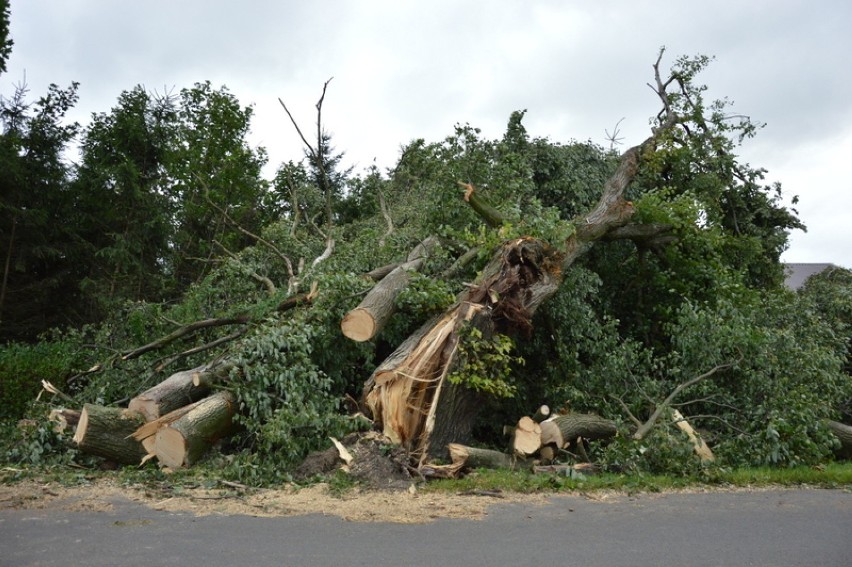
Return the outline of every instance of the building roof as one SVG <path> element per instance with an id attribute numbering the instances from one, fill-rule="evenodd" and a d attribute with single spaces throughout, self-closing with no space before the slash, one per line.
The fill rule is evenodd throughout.
<path id="1" fill-rule="evenodd" d="M 785 265 L 785 286 L 792 290 L 797 290 L 803 286 L 809 277 L 821 273 L 827 269 L 837 267 L 833 264 L 829 263 L 789 263 Z"/>

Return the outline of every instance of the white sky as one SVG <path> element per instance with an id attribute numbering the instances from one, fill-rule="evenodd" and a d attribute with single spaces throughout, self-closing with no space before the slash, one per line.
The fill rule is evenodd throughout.
<path id="1" fill-rule="evenodd" d="M 512 110 L 529 109 L 524 122 L 530 134 L 557 141 L 588 140 L 603 144 L 619 118 L 626 145 L 637 143 L 648 135 L 648 119 L 658 111 L 654 94 L 647 86 L 659 46 L 667 46 L 667 65 L 680 55 L 711 54 L 717 59 L 701 78 L 710 86 L 710 98 L 730 97 L 736 111 L 768 125 L 740 151 L 744 160 L 769 170 L 768 181 L 781 181 L 786 196 L 800 195 L 798 210 L 809 232 L 795 232 L 785 262 L 831 262 L 852 269 L 852 182 L 842 167 L 852 154 L 852 3 L 847 0 L 800 1 L 786 0 L 687 1 L 683 0 L 491 0 L 487 1 L 323 0 L 147 0 L 143 3 L 114 0 L 11 0 L 11 34 L 15 43 L 6 74 L 0 76 L 0 93 L 8 96 L 25 77 L 33 98 L 42 95 L 50 83 L 80 82 L 80 101 L 72 117 L 85 125 L 91 113 L 110 111 L 120 93 L 140 83 L 153 92 L 174 91 L 208 79 L 216 87 L 226 85 L 242 104 L 256 107 L 251 142 L 268 148 L 271 174 L 280 162 L 302 157 L 300 142 L 276 99 L 282 98 L 305 129 L 312 127 L 323 82 L 333 76 L 323 107 L 324 122 L 338 148 L 359 168 L 375 162 L 383 168 L 394 164 L 400 146 L 417 137 L 438 142 L 460 121 L 481 128 L 488 137 L 500 137 Z"/>

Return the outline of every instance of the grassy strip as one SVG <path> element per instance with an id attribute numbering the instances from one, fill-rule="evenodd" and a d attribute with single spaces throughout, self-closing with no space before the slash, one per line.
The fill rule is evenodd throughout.
<path id="1" fill-rule="evenodd" d="M 832 463 L 815 467 L 775 468 L 765 467 L 730 470 L 709 470 L 700 476 L 688 477 L 637 474 L 633 475 L 604 473 L 599 475 L 575 476 L 556 474 L 533 474 L 523 471 L 493 470 L 478 470 L 461 479 L 431 481 L 423 490 L 441 492 L 463 492 L 481 490 L 498 490 L 523 493 L 542 492 L 614 490 L 628 492 L 655 492 L 705 487 L 757 487 L 780 486 L 786 487 L 803 486 L 821 488 L 852 488 L 852 463 Z"/>
<path id="2" fill-rule="evenodd" d="M 686 477 L 640 474 L 617 474 L 605 473 L 593 475 L 535 474 L 525 471 L 493 470 L 477 470 L 460 479 L 436 480 L 419 487 L 422 492 L 455 493 L 477 491 L 498 491 L 522 493 L 553 492 L 589 492 L 611 490 L 632 493 L 714 487 L 723 488 L 795 487 L 852 489 L 852 461 L 809 467 L 780 468 L 762 467 L 731 470 L 709 469 L 698 476 Z M 66 486 L 86 485 L 98 479 L 111 478 L 125 485 L 138 485 L 179 487 L 216 486 L 221 475 L 215 468 L 199 467 L 167 474 L 155 467 L 140 469 L 127 467 L 114 471 L 82 470 L 64 466 L 18 468 L 4 467 L 0 469 L 0 484 L 11 484 L 26 479 L 37 479 L 42 482 L 53 482 Z M 358 485 L 342 471 L 325 479 L 335 492 L 343 492 Z"/>

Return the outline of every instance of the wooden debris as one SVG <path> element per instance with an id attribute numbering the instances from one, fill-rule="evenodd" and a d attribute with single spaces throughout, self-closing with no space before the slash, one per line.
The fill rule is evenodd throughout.
<path id="1" fill-rule="evenodd" d="M 139 412 L 144 416 L 146 421 L 153 421 L 170 412 L 200 399 L 209 392 L 208 388 L 196 386 L 193 382 L 194 375 L 204 370 L 204 366 L 193 369 L 177 372 L 162 382 L 130 400 L 128 409 Z"/>
<path id="2" fill-rule="evenodd" d="M 132 433 L 144 423 L 144 417 L 139 413 L 126 409 L 86 404 L 81 412 L 73 440 L 81 451 L 88 454 L 99 456 L 121 464 L 139 464 L 145 456 L 146 452 L 141 443 L 132 438 Z"/>
<path id="3" fill-rule="evenodd" d="M 201 401 L 183 415 L 169 424 L 157 430 L 151 447 L 161 464 L 170 468 L 182 468 L 190 466 L 197 461 L 216 440 L 226 435 L 232 426 L 232 419 L 235 408 L 235 398 L 230 392 L 221 391 Z"/>
<path id="4" fill-rule="evenodd" d="M 542 429 L 540 424 L 536 422 L 530 417 L 524 416 L 519 421 L 514 432 L 512 442 L 512 447 L 513 453 L 523 458 L 533 455 L 538 451 L 541 446 L 542 442 L 541 438 L 542 434 Z"/>
<path id="5" fill-rule="evenodd" d="M 550 407 L 547 405 L 541 405 L 532 417 L 533 421 L 540 423 L 549 417 L 551 413 Z"/>
<path id="6" fill-rule="evenodd" d="M 505 468 L 512 469 L 516 468 L 518 460 L 503 452 L 487 449 L 472 447 L 454 443 L 448 445 L 449 453 L 454 467 L 458 470 L 465 468 L 481 468 L 496 469 Z"/>
<path id="7" fill-rule="evenodd" d="M 679 429 L 685 432 L 693 446 L 694 451 L 703 463 L 713 462 L 715 458 L 713 453 L 709 447 L 699 435 L 694 430 L 688 422 L 677 409 L 672 410 L 672 418 Z"/>
<path id="8" fill-rule="evenodd" d="M 49 421 L 55 424 L 53 429 L 58 433 L 63 433 L 69 429 L 76 428 L 80 418 L 81 410 L 69 409 L 62 408 L 60 409 L 54 409 L 50 411 L 48 418 Z"/>

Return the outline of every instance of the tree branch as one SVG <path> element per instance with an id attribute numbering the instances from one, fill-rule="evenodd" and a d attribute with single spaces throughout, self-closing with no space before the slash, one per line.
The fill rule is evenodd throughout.
<path id="1" fill-rule="evenodd" d="M 737 362 L 732 362 L 716 366 L 712 369 L 683 383 L 677 385 L 662 403 L 658 404 L 654 411 L 647 421 L 638 428 L 632 437 L 635 440 L 641 440 L 653 427 L 665 409 L 670 406 L 671 402 L 685 389 L 717 373 L 718 371 L 732 367 Z"/>

